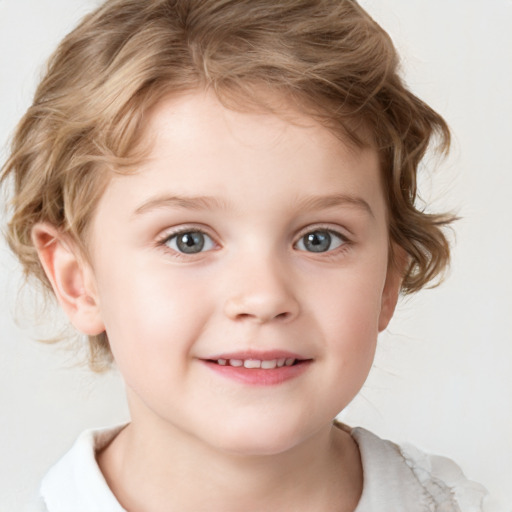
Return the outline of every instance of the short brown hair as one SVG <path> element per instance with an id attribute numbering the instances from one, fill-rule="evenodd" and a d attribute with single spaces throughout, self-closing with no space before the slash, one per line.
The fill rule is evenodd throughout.
<path id="1" fill-rule="evenodd" d="M 419 163 L 435 135 L 440 151 L 449 149 L 449 129 L 441 117 L 406 88 L 398 73 L 398 55 L 389 37 L 354 0 L 109 0 L 88 16 L 64 39 L 49 62 L 47 72 L 13 138 L 11 154 L 2 171 L 1 180 L 13 177 L 15 190 L 12 202 L 12 217 L 8 227 L 8 242 L 23 264 L 26 276 L 34 276 L 51 289 L 30 238 L 34 223 L 47 221 L 81 242 L 96 204 L 108 183 L 109 169 L 119 168 L 133 160 L 136 146 L 144 127 L 144 114 L 166 95 L 199 88 L 212 88 L 222 101 L 242 108 L 248 103 L 270 109 L 259 89 L 271 88 L 339 134 L 348 135 L 356 144 L 363 144 L 358 127 L 364 126 L 380 155 L 389 212 L 390 241 L 406 251 L 410 259 L 403 277 L 402 292 L 415 292 L 440 275 L 449 261 L 449 245 L 441 228 L 452 220 L 452 216 L 427 214 L 416 207 L 416 178 Z M 92 366 L 111 357 L 106 334 L 90 338 Z"/>

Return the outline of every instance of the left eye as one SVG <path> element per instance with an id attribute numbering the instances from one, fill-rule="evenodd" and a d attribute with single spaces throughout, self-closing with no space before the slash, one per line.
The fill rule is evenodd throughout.
<path id="1" fill-rule="evenodd" d="M 212 239 L 206 234 L 200 231 L 189 231 L 176 234 L 168 238 L 165 243 L 168 247 L 178 252 L 186 254 L 196 254 L 202 252 L 208 251 L 213 249 L 215 245 Z"/>
<path id="2" fill-rule="evenodd" d="M 299 250 L 318 253 L 331 251 L 346 243 L 346 239 L 341 235 L 329 230 L 316 230 L 308 233 L 301 237 L 294 247 Z"/>

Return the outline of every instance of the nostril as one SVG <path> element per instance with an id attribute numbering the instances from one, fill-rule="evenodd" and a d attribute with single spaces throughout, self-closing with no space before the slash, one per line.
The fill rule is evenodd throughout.
<path id="1" fill-rule="evenodd" d="M 241 320 L 249 318 L 255 316 L 248 313 L 240 313 L 236 315 L 236 318 Z"/>
<path id="2" fill-rule="evenodd" d="M 250 314 L 252 313 L 241 313 L 237 314 L 235 318 L 239 320 L 255 319 L 260 321 L 265 322 L 273 320 L 286 320 L 291 316 L 291 312 L 283 312 L 276 315 Z"/>
<path id="3" fill-rule="evenodd" d="M 298 304 L 293 297 L 288 294 L 286 296 L 268 293 L 247 293 L 243 295 L 231 297 L 227 299 L 224 307 L 224 312 L 230 319 L 238 321 L 253 321 L 259 323 L 264 323 L 274 321 L 282 322 L 291 320 L 298 313 L 299 309 Z"/>

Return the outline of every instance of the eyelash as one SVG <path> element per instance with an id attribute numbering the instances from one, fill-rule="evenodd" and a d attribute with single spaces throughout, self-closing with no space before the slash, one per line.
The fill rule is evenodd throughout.
<path id="1" fill-rule="evenodd" d="M 189 259 L 192 257 L 201 255 L 204 252 L 208 252 L 213 249 L 206 251 L 200 251 L 196 253 L 186 253 L 173 248 L 169 246 L 169 242 L 174 239 L 177 239 L 181 235 L 192 233 L 199 233 L 208 238 L 214 246 L 218 246 L 213 237 L 205 230 L 196 226 L 187 226 L 167 233 L 161 238 L 157 240 L 157 246 L 161 248 L 174 257 L 180 259 Z"/>
<path id="2" fill-rule="evenodd" d="M 336 257 L 348 250 L 352 246 L 352 241 L 344 234 L 325 225 L 320 225 L 316 226 L 309 226 L 299 234 L 296 242 L 292 245 L 296 249 L 298 244 L 303 241 L 306 236 L 315 233 L 326 233 L 339 239 L 340 243 L 337 247 L 323 251 L 307 251 L 303 249 L 297 249 L 302 252 L 305 252 L 310 255 L 319 255 L 324 258 L 329 258 Z"/>
<path id="3" fill-rule="evenodd" d="M 301 232 L 293 244 L 293 248 L 300 252 L 304 252 L 310 255 L 320 255 L 325 258 L 335 257 L 349 249 L 353 242 L 345 235 L 329 227 L 328 226 L 310 226 Z M 210 240 L 210 243 L 218 247 L 218 245 L 213 237 L 205 230 L 197 226 L 186 226 L 166 234 L 157 241 L 157 245 L 176 258 L 187 259 L 215 250 L 211 248 L 206 251 L 201 250 L 195 253 L 194 252 L 188 253 L 175 249 L 169 246 L 170 241 L 182 235 L 190 233 L 199 233 Z M 324 232 L 339 239 L 340 243 L 337 247 L 323 251 L 308 251 L 304 249 L 297 249 L 297 245 L 302 242 L 303 245 L 304 238 L 308 235 Z"/>

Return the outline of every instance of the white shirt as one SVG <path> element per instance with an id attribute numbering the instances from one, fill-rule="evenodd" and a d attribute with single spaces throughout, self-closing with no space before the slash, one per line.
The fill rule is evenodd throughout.
<path id="1" fill-rule="evenodd" d="M 355 428 L 350 431 L 360 450 L 364 477 L 362 496 L 355 512 L 483 512 L 486 492 L 482 486 L 466 479 L 458 466 L 450 459 L 426 454 L 411 446 L 398 446 L 361 428 Z M 95 454 L 109 443 L 123 427 L 110 429 L 89 430 L 81 434 L 73 446 L 50 470 L 42 481 L 40 502 L 36 510 L 43 512 L 125 512 L 109 488 L 95 459 Z"/>

